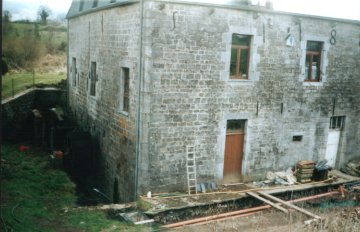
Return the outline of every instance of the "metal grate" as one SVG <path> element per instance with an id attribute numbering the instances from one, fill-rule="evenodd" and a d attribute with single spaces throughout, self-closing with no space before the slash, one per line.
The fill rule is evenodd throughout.
<path id="1" fill-rule="evenodd" d="M 334 116 L 330 118 L 330 129 L 343 129 L 345 124 L 345 116 Z"/>

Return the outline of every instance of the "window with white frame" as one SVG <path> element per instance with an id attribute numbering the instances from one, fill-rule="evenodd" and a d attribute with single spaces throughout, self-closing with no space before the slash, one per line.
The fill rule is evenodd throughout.
<path id="1" fill-rule="evenodd" d="M 323 46 L 323 42 L 315 41 L 307 41 L 306 48 L 305 72 L 305 81 L 312 82 L 320 82 L 321 80 L 321 62 Z"/>
<path id="2" fill-rule="evenodd" d="M 232 34 L 231 58 L 230 63 L 230 79 L 249 79 L 249 68 L 250 50 L 251 36 L 248 35 Z"/>

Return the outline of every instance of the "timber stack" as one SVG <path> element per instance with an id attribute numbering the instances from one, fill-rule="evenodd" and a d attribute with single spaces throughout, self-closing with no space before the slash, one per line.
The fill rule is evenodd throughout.
<path id="1" fill-rule="evenodd" d="M 296 174 L 297 182 L 302 183 L 307 183 L 312 181 L 311 179 L 313 175 L 315 164 L 315 162 L 314 161 L 302 160 L 303 161 L 298 161 L 296 165 Z"/>

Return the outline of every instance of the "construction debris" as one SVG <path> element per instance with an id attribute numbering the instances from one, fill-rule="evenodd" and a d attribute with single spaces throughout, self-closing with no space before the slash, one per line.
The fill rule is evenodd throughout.
<path id="1" fill-rule="evenodd" d="M 208 192 L 212 192 L 217 190 L 217 187 L 215 182 L 207 182 L 203 183 L 198 183 L 196 186 L 196 188 L 197 192 L 206 193 L 208 190 Z"/>
<path id="2" fill-rule="evenodd" d="M 153 223 L 154 221 L 154 219 L 149 219 L 144 213 L 139 211 L 135 211 L 135 212 L 122 213 L 118 213 L 114 215 L 123 221 L 129 222 L 134 224 L 137 225 L 145 224 L 149 223 Z"/>
<path id="3" fill-rule="evenodd" d="M 360 160 L 353 160 L 349 162 L 345 165 L 346 166 L 340 169 L 340 170 L 345 173 L 353 176 L 360 176 Z"/>
<path id="4" fill-rule="evenodd" d="M 258 193 L 262 196 L 263 196 L 267 198 L 276 202 L 280 203 L 289 207 L 305 214 L 309 216 L 314 218 L 315 219 L 321 220 L 321 217 L 310 212 L 304 209 L 294 205 L 288 202 L 282 200 L 278 198 L 264 192 L 259 191 Z"/>
<path id="5" fill-rule="evenodd" d="M 266 203 L 267 204 L 272 206 L 273 207 L 278 209 L 287 214 L 290 212 L 288 210 L 284 208 L 279 205 L 276 204 L 271 201 L 264 198 L 260 196 L 255 192 L 247 192 L 248 195 L 252 196 L 257 199 Z"/>
<path id="6" fill-rule="evenodd" d="M 296 183 L 296 179 L 291 168 L 289 168 L 284 172 L 268 172 L 267 175 L 267 180 L 271 182 L 270 183 L 272 183 L 280 185 L 292 185 Z M 264 184 L 269 183 L 265 181 Z"/>
<path id="7" fill-rule="evenodd" d="M 268 205 L 265 205 L 256 207 L 243 209 L 219 214 L 197 218 L 173 223 L 162 226 L 162 227 L 170 229 L 171 228 L 177 228 L 188 225 L 203 224 L 207 224 L 215 221 L 219 221 L 227 219 L 239 217 L 248 216 L 252 214 L 260 212 L 265 209 L 270 208 L 274 206 Z M 305 201 L 311 199 L 321 198 L 327 196 L 334 195 L 340 193 L 336 191 L 300 198 L 288 201 L 283 201 L 277 198 L 276 199 L 276 206 L 282 205 L 299 211 L 313 218 L 305 222 L 309 223 L 311 221 L 318 221 L 322 219 L 320 217 L 310 212 L 300 208 L 292 204 L 293 203 Z M 269 195 L 265 193 L 267 196 Z M 276 197 L 270 196 L 274 198 Z"/>
<path id="8" fill-rule="evenodd" d="M 332 168 L 328 165 L 327 164 L 327 159 L 320 161 L 316 163 L 314 170 L 313 177 L 313 181 L 322 181 L 328 179 L 328 173 Z"/>
<path id="9" fill-rule="evenodd" d="M 305 160 L 297 162 L 296 167 L 296 177 L 298 182 L 303 183 L 307 183 L 312 181 L 311 179 L 313 175 L 315 166 L 315 162 L 313 161 L 308 160 Z"/>

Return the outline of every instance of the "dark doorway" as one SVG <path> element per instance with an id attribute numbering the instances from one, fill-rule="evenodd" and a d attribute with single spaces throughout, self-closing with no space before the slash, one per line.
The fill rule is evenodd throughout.
<path id="1" fill-rule="evenodd" d="M 119 203 L 119 199 L 120 201 L 119 196 L 118 181 L 117 177 L 116 179 L 115 177 L 114 183 L 113 198 L 113 203 Z"/>

